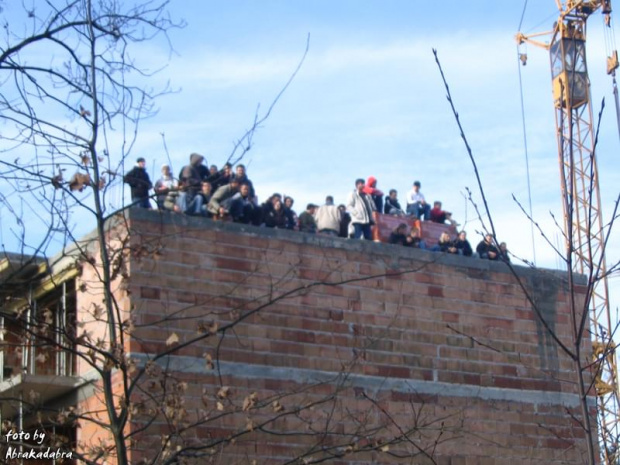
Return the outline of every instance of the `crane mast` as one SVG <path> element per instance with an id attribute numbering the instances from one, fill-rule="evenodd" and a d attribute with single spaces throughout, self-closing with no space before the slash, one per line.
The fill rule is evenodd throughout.
<path id="1" fill-rule="evenodd" d="M 605 239 L 595 149 L 595 138 L 589 80 L 586 62 L 586 23 L 589 16 L 600 8 L 609 26 L 611 8 L 610 1 L 556 0 L 560 13 L 559 18 L 552 31 L 530 35 L 517 34 L 517 41 L 535 44 L 549 50 L 558 147 L 564 219 L 564 227 L 567 255 L 572 271 L 585 275 L 593 285 L 588 288 L 590 327 L 594 358 L 594 380 L 597 396 L 598 432 L 603 448 L 601 452 L 607 464 L 616 463 L 620 420 L 620 410 L 616 359 L 612 341 L 613 327 L 611 320 L 605 254 Z M 618 65 L 617 52 L 608 58 L 608 73 L 614 75 Z M 551 34 L 550 43 L 539 42 L 536 37 Z"/>

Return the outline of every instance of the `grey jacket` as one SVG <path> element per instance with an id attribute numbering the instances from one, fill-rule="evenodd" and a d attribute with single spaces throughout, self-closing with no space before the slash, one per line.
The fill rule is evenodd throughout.
<path id="1" fill-rule="evenodd" d="M 226 184 L 226 185 L 219 187 L 213 194 L 207 206 L 208 211 L 215 215 L 218 215 L 220 207 L 224 207 L 228 211 L 229 203 L 231 202 L 227 202 L 239 191 L 230 184 Z"/>
<path id="2" fill-rule="evenodd" d="M 351 216 L 351 224 L 373 224 L 372 216 L 372 212 L 377 210 L 374 202 L 370 197 L 370 196 L 364 193 L 358 193 L 357 189 L 354 189 L 348 197 L 347 208 Z"/>

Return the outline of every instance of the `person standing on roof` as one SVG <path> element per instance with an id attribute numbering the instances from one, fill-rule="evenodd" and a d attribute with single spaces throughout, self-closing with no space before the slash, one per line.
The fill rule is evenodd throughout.
<path id="1" fill-rule="evenodd" d="M 353 238 L 359 239 L 363 236 L 365 240 L 372 240 L 371 225 L 374 223 L 372 215 L 376 208 L 375 204 L 369 195 L 364 192 L 365 182 L 362 178 L 356 180 L 355 185 L 355 189 L 349 194 L 347 205 L 347 209 L 350 213 L 351 217 L 351 222 L 354 229 Z"/>
<path id="2" fill-rule="evenodd" d="M 161 178 L 157 180 L 154 186 L 154 190 L 157 195 L 157 204 L 159 209 L 163 211 L 166 197 L 172 189 L 176 189 L 178 186 L 177 180 L 172 177 L 170 166 L 168 164 L 164 164 L 161 168 Z"/>
<path id="3" fill-rule="evenodd" d="M 314 215 L 319 233 L 335 236 L 339 235 L 342 219 L 342 215 L 338 207 L 334 206 L 334 200 L 332 196 L 328 195 L 325 201 L 325 205 L 320 206 Z"/>
<path id="4" fill-rule="evenodd" d="M 144 157 L 139 157 L 136 164 L 124 177 L 124 182 L 130 186 L 131 192 L 132 203 L 135 203 L 139 207 L 150 209 L 151 207 L 149 199 L 149 191 L 152 187 L 151 181 L 145 167 L 146 163 Z"/>
<path id="5" fill-rule="evenodd" d="M 384 195 L 382 191 L 376 188 L 377 184 L 377 179 L 373 176 L 369 176 L 364 187 L 364 193 L 370 196 L 375 204 L 375 208 L 377 212 L 383 212 L 383 197 Z"/>

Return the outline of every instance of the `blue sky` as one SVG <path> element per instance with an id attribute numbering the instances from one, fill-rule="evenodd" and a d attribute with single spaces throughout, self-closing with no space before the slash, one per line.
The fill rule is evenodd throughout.
<path id="1" fill-rule="evenodd" d="M 255 138 L 253 148 L 244 161 L 261 201 L 275 191 L 294 196 L 298 213 L 310 202 L 321 204 L 328 193 L 343 204 L 357 177 L 377 176 L 381 190 L 397 189 L 402 200 L 414 180 L 420 180 L 427 200 L 440 200 L 466 228 L 475 246 L 480 225 L 463 195 L 468 186 L 480 203 L 474 173 L 447 102 L 431 49 L 437 49 L 463 125 L 479 165 L 499 236 L 518 257 L 534 258 L 529 223 L 512 199 L 513 194 L 527 205 L 527 182 L 515 37 L 525 2 L 485 0 L 428 2 L 409 0 L 365 1 L 319 0 L 215 1 L 173 0 L 170 4 L 171 15 L 188 23 L 184 29 L 171 31 L 172 55 L 162 39 L 142 45 L 133 55 L 146 69 L 163 69 L 146 83 L 156 87 L 169 82 L 177 91 L 158 100 L 159 114 L 141 124 L 138 140 L 127 169 L 139 155 L 147 158 L 150 175 L 156 180 L 161 164 L 168 161 L 162 142 L 164 132 L 174 170 L 178 172 L 193 151 L 205 155 L 209 162 L 221 166 L 230 154 L 234 143 L 250 125 L 258 105 L 263 112 L 295 69 L 310 33 L 310 50 L 299 73 Z M 534 217 L 554 240 L 561 240 L 548 212 L 561 219 L 560 191 L 548 52 L 527 45 L 528 65 L 521 68 Z M 589 21 L 588 58 L 595 114 L 604 96 L 607 104 L 598 156 L 604 215 L 609 219 L 620 183 L 620 161 L 611 80 L 605 73 L 605 49 L 601 14 L 595 14 Z M 554 0 L 528 2 L 521 31 L 529 33 L 550 30 L 558 15 Z M 553 269 L 560 264 L 552 251 L 536 238 L 536 263 Z M 610 263 L 620 258 L 620 233 L 611 238 Z M 8 5 L 4 14 L 15 14 Z M 9 237 L 4 226 L 3 243 Z"/>
<path id="2" fill-rule="evenodd" d="M 479 202 L 473 171 L 449 108 L 431 49 L 437 49 L 464 127 L 476 157 L 499 232 L 516 254 L 533 259 L 529 224 L 512 200 L 512 193 L 527 205 L 527 182 L 515 37 L 523 10 L 523 2 L 470 1 L 465 9 L 460 1 L 441 2 L 441 7 L 418 1 L 363 2 L 359 1 L 213 1 L 173 3 L 172 12 L 187 21 L 187 28 L 170 34 L 177 53 L 157 79 L 169 79 L 181 92 L 162 99 L 160 115 L 142 128 L 150 132 L 141 154 L 153 157 L 157 168 L 165 159 L 159 134 L 164 131 L 176 170 L 180 168 L 193 150 L 205 155 L 210 163 L 221 165 L 230 153 L 233 143 L 251 123 L 257 104 L 265 108 L 294 70 L 310 33 L 310 49 L 302 69 L 255 138 L 255 144 L 245 161 L 262 200 L 275 191 L 293 195 L 299 211 L 309 202 L 320 203 L 328 193 L 343 203 L 356 177 L 376 176 L 382 189 L 398 188 L 401 199 L 417 178 L 428 200 L 441 199 L 473 236 L 480 227 L 463 196 L 466 186 L 473 190 Z M 561 218 L 557 153 L 547 51 L 527 45 L 528 64 L 521 69 L 522 75 L 534 216 L 556 236 L 548 211 Z M 609 213 L 618 190 L 619 173 L 618 142 L 610 80 L 606 74 L 601 15 L 590 18 L 589 59 L 595 107 L 603 96 L 608 100 L 602 136 L 606 148 L 599 151 L 602 195 Z M 524 14 L 522 31 L 528 33 L 549 30 L 557 17 L 555 2 L 530 2 Z M 553 254 L 537 243 L 536 256 L 543 266 L 558 266 Z M 163 50 L 147 55 L 163 61 Z"/>
<path id="3" fill-rule="evenodd" d="M 468 231 L 473 243 L 481 226 L 463 195 L 468 186 L 480 204 L 474 173 L 448 105 L 431 49 L 437 49 L 463 124 L 478 163 L 500 240 L 508 242 L 511 252 L 531 260 L 534 256 L 529 223 L 512 199 L 512 194 L 528 205 L 527 180 L 520 99 L 519 70 L 515 40 L 524 6 L 523 1 L 384 1 L 175 1 L 172 11 L 187 21 L 187 28 L 170 34 L 177 54 L 159 77 L 169 78 L 181 93 L 162 100 L 160 116 L 147 124 L 150 131 L 164 132 L 177 170 L 194 150 L 205 155 L 210 163 L 223 164 L 236 140 L 250 124 L 258 104 L 265 108 L 294 70 L 310 33 L 310 50 L 301 71 L 256 136 L 254 147 L 245 161 L 262 200 L 275 191 L 292 195 L 300 212 L 308 202 L 321 203 L 328 193 L 343 203 L 356 178 L 376 175 L 383 190 L 397 188 L 402 199 L 414 180 L 420 180 L 428 200 L 440 199 Z M 561 219 L 560 188 L 548 52 L 530 45 L 521 49 L 528 54 L 528 66 L 521 67 L 533 212 L 553 242 L 561 239 L 548 212 Z M 601 14 L 589 19 L 588 57 L 595 114 L 604 96 L 607 104 L 599 151 L 600 182 L 605 214 L 610 215 L 620 182 L 620 161 L 611 80 L 605 73 L 605 49 Z M 521 29 L 525 34 L 550 30 L 558 14 L 554 1 L 528 2 Z M 560 262 L 536 234 L 536 262 L 541 266 L 556 268 Z M 158 165 L 165 161 L 159 140 L 153 135 L 144 147 Z M 620 257 L 620 233 L 612 238 L 611 262 Z"/>

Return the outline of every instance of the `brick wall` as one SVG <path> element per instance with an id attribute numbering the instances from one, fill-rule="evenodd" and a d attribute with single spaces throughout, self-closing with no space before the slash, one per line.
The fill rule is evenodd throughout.
<path id="1" fill-rule="evenodd" d="M 504 264 L 374 243 L 264 229 L 153 212 L 130 211 L 133 253 L 129 269 L 129 297 L 136 327 L 129 342 L 132 356 L 143 363 L 162 351 L 174 351 L 158 362 L 160 370 L 138 397 L 154 407 L 171 389 L 179 392 L 170 411 L 178 425 L 161 413 L 141 437 L 137 460 L 172 429 L 198 422 L 200 425 L 170 440 L 200 450 L 207 444 L 213 463 L 285 463 L 298 456 L 309 462 L 330 456 L 329 463 L 430 463 L 455 464 L 584 463 L 584 433 L 570 415 L 579 415 L 573 366 L 536 317 L 522 289 Z M 518 269 L 517 274 L 531 293 L 548 324 L 566 345 L 571 340 L 566 290 L 560 273 Z M 136 430 L 150 419 L 147 408 L 134 416 L 133 426 Z M 407 440 L 389 442 L 407 431 Z M 222 385 L 231 387 L 224 395 L 217 395 Z"/>

